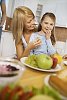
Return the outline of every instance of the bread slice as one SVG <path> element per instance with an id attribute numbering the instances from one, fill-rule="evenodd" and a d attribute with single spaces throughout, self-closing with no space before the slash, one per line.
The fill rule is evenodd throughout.
<path id="1" fill-rule="evenodd" d="M 66 69 L 62 70 L 62 71 L 58 73 L 58 77 L 62 79 L 63 81 L 67 82 L 67 69 Z"/>
<path id="2" fill-rule="evenodd" d="M 65 82 L 57 76 L 55 75 L 51 75 L 49 79 L 49 84 L 54 88 L 61 94 L 66 97 L 67 97 L 67 82 Z"/>

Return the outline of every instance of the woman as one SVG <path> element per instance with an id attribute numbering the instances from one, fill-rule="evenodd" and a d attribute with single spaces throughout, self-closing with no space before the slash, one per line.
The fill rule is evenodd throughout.
<path id="1" fill-rule="evenodd" d="M 35 28 L 35 17 L 33 13 L 28 7 L 22 6 L 17 8 L 16 8 L 13 15 L 13 19 L 12 30 L 13 36 L 15 40 L 16 50 L 17 54 L 17 58 L 20 59 L 21 57 L 28 56 L 29 55 L 31 50 L 39 46 L 41 43 L 40 39 L 35 40 L 37 41 L 30 42 L 29 39 L 30 41 L 30 37 L 33 32 Z"/>

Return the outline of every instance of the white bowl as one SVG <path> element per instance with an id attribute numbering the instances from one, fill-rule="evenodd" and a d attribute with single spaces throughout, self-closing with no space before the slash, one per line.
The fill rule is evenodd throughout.
<path id="1" fill-rule="evenodd" d="M 5 75 L 3 72 L 3 75 L 0 71 L 0 85 L 4 86 L 11 83 L 16 83 L 16 81 L 20 78 L 21 78 L 22 75 L 25 69 L 25 68 L 21 63 L 20 61 L 13 59 L 2 59 L 0 58 L 0 67 L 3 67 L 1 65 L 10 65 L 18 69 L 18 71 L 14 71 L 12 72 L 13 73 L 9 72 L 7 77 L 6 75 L 8 74 Z M 14 76 L 9 76 L 12 74 Z M 11 66 L 9 66 L 9 67 L 10 67 Z M 15 74 L 17 75 L 14 75 Z M 2 76 L 1 77 L 1 75 L 2 75 Z"/>

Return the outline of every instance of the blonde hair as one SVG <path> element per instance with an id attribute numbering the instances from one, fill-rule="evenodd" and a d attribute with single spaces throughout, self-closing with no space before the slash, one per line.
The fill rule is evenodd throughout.
<path id="1" fill-rule="evenodd" d="M 42 28 L 41 23 L 45 18 L 45 17 L 49 17 L 53 20 L 54 24 L 53 31 L 52 29 L 51 38 L 50 36 L 52 44 L 54 45 L 56 43 L 55 32 L 55 26 L 56 18 L 54 14 L 50 12 L 46 12 L 48 13 L 45 13 L 41 19 L 41 21 L 38 27 L 38 31 L 41 31 Z"/>
<path id="2" fill-rule="evenodd" d="M 15 40 L 15 42 L 17 45 L 20 41 L 22 36 L 23 30 L 24 32 L 24 26 L 25 28 L 24 24 L 25 20 L 25 16 L 29 17 L 32 16 L 33 16 L 34 19 L 34 14 L 33 13 L 29 8 L 24 6 L 19 6 L 21 7 L 16 8 L 13 15 L 12 26 L 12 30 L 13 36 Z"/>

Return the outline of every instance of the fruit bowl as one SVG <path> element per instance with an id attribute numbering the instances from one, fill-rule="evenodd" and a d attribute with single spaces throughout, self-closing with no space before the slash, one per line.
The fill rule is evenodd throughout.
<path id="1" fill-rule="evenodd" d="M 52 68 L 48 70 L 48 69 L 37 68 L 39 67 L 37 65 L 36 67 L 31 65 L 30 65 L 25 62 L 28 57 L 22 57 L 20 60 L 22 64 L 26 67 L 28 67 L 35 70 L 45 72 L 56 72 L 62 70 L 62 68 L 58 63 L 57 66 L 54 68 Z"/>
<path id="2" fill-rule="evenodd" d="M 7 58 L 0 58 L 0 85 L 4 86 L 11 83 L 16 83 L 16 82 L 22 75 L 25 69 L 23 65 L 22 67 L 22 65 L 18 60 Z"/>

